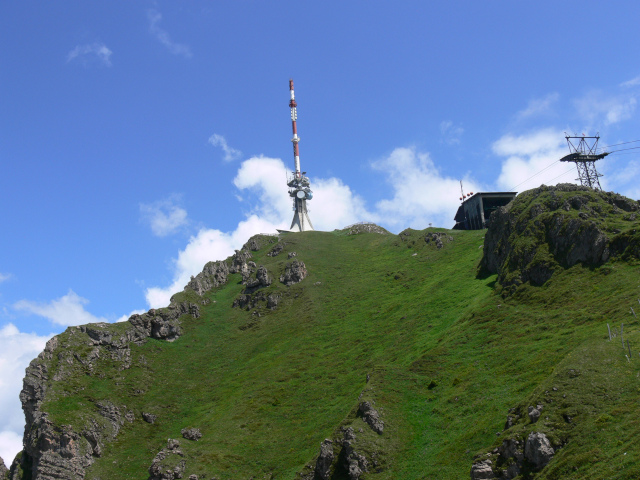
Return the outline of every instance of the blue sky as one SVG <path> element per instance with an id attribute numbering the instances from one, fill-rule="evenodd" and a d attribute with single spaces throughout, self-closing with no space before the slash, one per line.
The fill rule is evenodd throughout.
<path id="1" fill-rule="evenodd" d="M 637 100 L 640 95 L 639 32 L 640 5 L 636 2 L 419 2 L 343 1 L 307 2 L 25 1 L 0 3 L 0 353 L 0 454 L 8 464 L 19 448 L 24 423 L 17 398 L 25 365 L 42 349 L 47 338 L 73 324 L 124 319 L 132 312 L 160 306 L 209 260 L 225 258 L 253 234 L 288 227 L 292 214 L 284 177 L 293 166 L 287 85 L 290 77 L 295 80 L 302 169 L 310 176 L 315 197 L 308 206 L 316 229 L 331 230 L 359 221 L 374 221 L 397 233 L 406 227 L 452 226 L 462 178 L 467 191 L 526 189 L 545 184 L 576 181 L 570 166 L 553 162 L 568 153 L 563 133 L 600 134 L 602 146 L 640 139 Z M 611 154 L 600 165 L 603 187 L 639 199 L 640 149 Z"/>

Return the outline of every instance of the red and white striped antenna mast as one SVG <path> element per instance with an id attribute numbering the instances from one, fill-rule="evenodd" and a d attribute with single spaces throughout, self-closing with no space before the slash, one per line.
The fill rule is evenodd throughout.
<path id="1" fill-rule="evenodd" d="M 314 230 L 308 215 L 306 201 L 313 197 L 308 177 L 305 176 L 306 172 L 302 172 L 300 167 L 299 146 L 298 144 L 300 139 L 297 133 L 297 104 L 295 100 L 294 87 L 293 79 L 289 79 L 290 99 L 289 105 L 291 112 L 293 139 L 292 137 L 295 170 L 292 177 L 288 178 L 289 194 L 294 200 L 294 217 L 290 229 L 292 231 L 305 231 Z"/>

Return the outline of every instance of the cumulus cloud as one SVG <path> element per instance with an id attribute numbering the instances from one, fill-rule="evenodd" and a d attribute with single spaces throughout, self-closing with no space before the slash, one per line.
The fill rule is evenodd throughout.
<path id="1" fill-rule="evenodd" d="M 110 67 L 112 64 L 110 59 L 112 52 L 104 43 L 94 43 L 92 44 L 78 45 L 67 54 L 67 63 L 68 63 L 76 59 L 82 59 L 85 63 L 92 59 L 104 66 Z"/>
<path id="2" fill-rule="evenodd" d="M 522 191 L 537 187 L 543 184 L 551 185 L 559 183 L 576 182 L 569 174 L 572 170 L 572 164 L 563 163 L 558 160 L 569 153 L 563 133 L 552 129 L 544 129 L 517 136 L 512 134 L 506 134 L 491 145 L 493 152 L 499 156 L 505 157 L 497 183 L 500 189 Z"/>
<path id="3" fill-rule="evenodd" d="M 178 206 L 179 196 L 173 195 L 167 199 L 147 204 L 140 204 L 139 207 L 142 221 L 149 224 L 152 231 L 156 236 L 163 237 L 176 232 L 188 223 L 186 210 Z"/>
<path id="4" fill-rule="evenodd" d="M 621 122 L 632 117 L 635 111 L 637 103 L 636 97 L 630 94 L 616 95 L 608 95 L 594 90 L 575 100 L 574 105 L 581 118 L 588 122 L 590 127 L 597 127 L 601 125 L 605 126 Z"/>
<path id="5" fill-rule="evenodd" d="M 174 42 L 171 38 L 167 31 L 166 31 L 159 26 L 162 16 L 157 10 L 152 9 L 147 12 L 147 16 L 149 23 L 149 32 L 154 35 L 157 40 L 167 48 L 169 52 L 175 55 L 180 55 L 186 58 L 192 57 L 191 51 L 188 45 Z"/>
<path id="6" fill-rule="evenodd" d="M 559 93 L 551 93 L 542 98 L 530 100 L 526 108 L 517 113 L 517 118 L 522 119 L 530 117 L 548 112 L 553 104 L 557 101 L 559 97 Z"/>
<path id="7" fill-rule="evenodd" d="M 224 153 L 223 161 L 229 162 L 238 159 L 242 155 L 241 151 L 240 151 L 229 146 L 225 138 L 221 135 L 217 134 L 213 134 L 208 140 L 213 146 L 220 147 Z"/>
<path id="8" fill-rule="evenodd" d="M 41 303 L 25 300 L 20 300 L 13 305 L 14 309 L 36 315 L 46 318 L 55 324 L 66 326 L 82 325 L 83 324 L 109 321 L 103 317 L 97 317 L 86 311 L 85 307 L 90 301 L 77 295 L 73 290 L 69 290 L 68 294 L 63 296 L 48 303 Z"/>
<path id="9" fill-rule="evenodd" d="M 37 356 L 44 348 L 46 342 L 53 334 L 42 336 L 31 333 L 20 332 L 16 326 L 10 323 L 0 328 L 0 456 L 9 464 L 22 448 L 22 439 L 24 428 L 24 415 L 22 411 L 19 396 L 25 369 L 33 358 Z"/>
<path id="10" fill-rule="evenodd" d="M 142 314 L 146 312 L 146 310 L 140 309 L 136 309 L 127 314 L 123 315 L 117 318 L 114 323 L 118 323 L 126 321 L 133 315 L 136 314 Z"/>
<path id="11" fill-rule="evenodd" d="M 448 144 L 451 145 L 459 144 L 464 130 L 461 126 L 457 126 L 451 121 L 443 121 L 440 125 L 440 129 L 443 141 Z"/>
<path id="12" fill-rule="evenodd" d="M 458 194 L 460 187 L 459 180 L 444 176 L 436 166 L 428 153 L 419 152 L 414 148 L 395 148 L 388 157 L 372 163 L 373 168 L 384 173 L 388 181 L 392 185 L 394 192 L 393 198 L 379 201 L 376 205 L 377 215 L 381 222 L 391 226 L 409 226 L 415 228 L 423 228 L 430 223 L 443 227 L 451 227 L 453 223 L 453 218 L 459 205 Z M 477 191 L 479 186 L 477 182 L 465 176 L 464 184 L 466 191 Z"/>

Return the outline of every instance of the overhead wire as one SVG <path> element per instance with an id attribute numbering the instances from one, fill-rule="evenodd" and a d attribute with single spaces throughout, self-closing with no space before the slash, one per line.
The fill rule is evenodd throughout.
<path id="1" fill-rule="evenodd" d="M 560 161 L 561 160 L 556 160 L 551 164 L 546 167 L 533 175 L 522 182 L 515 186 L 510 189 L 512 191 L 516 188 L 532 179 L 533 178 L 551 167 Z"/>

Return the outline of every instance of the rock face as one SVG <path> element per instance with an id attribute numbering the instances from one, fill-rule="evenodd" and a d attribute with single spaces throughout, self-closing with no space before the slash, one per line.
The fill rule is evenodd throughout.
<path id="1" fill-rule="evenodd" d="M 492 466 L 492 462 L 490 459 L 486 459 L 473 464 L 471 471 L 471 480 L 481 480 L 492 479 L 496 478 L 493 471 Z"/>
<path id="2" fill-rule="evenodd" d="M 261 265 L 256 272 L 256 277 L 252 279 L 248 279 L 246 282 L 246 286 L 245 293 L 247 293 L 258 288 L 270 286 L 273 280 L 269 275 L 267 269 Z"/>
<path id="3" fill-rule="evenodd" d="M 534 285 L 542 285 L 560 268 L 567 268 L 579 263 L 588 266 L 599 266 L 613 256 L 640 258 L 640 229 L 634 228 L 640 224 L 634 217 L 640 209 L 638 202 L 610 192 L 602 192 L 571 184 L 562 184 L 554 187 L 544 186 L 522 193 L 510 204 L 495 211 L 485 237 L 482 269 L 489 273 L 498 273 L 498 282 L 505 287 L 515 287 L 522 283 L 529 282 Z M 626 223 L 628 230 L 623 232 L 614 226 L 620 222 Z"/>
<path id="4" fill-rule="evenodd" d="M 172 342 L 181 335 L 181 317 L 186 314 L 198 319 L 200 313 L 198 305 L 186 302 L 171 304 L 168 308 L 156 309 L 140 315 L 132 315 L 124 328 L 115 328 L 112 324 L 99 323 L 69 328 L 66 333 L 69 339 L 75 339 L 89 348 L 87 355 L 80 355 L 60 343 L 59 336 L 48 341 L 44 350 L 27 368 L 20 397 L 26 420 L 24 443 L 25 449 L 12 467 L 12 476 L 17 479 L 31 470 L 31 480 L 63 479 L 80 480 L 84 478 L 86 469 L 102 454 L 105 444 L 113 440 L 125 425 L 135 420 L 134 412 L 125 406 L 106 401 L 96 402 L 96 412 L 87 419 L 85 426 L 79 432 L 68 426 L 54 425 L 40 408 L 51 382 L 63 381 L 72 373 L 71 369 L 74 365 L 87 375 L 98 374 L 96 366 L 101 359 L 112 359 L 121 371 L 131 367 L 131 344 L 144 344 L 149 337 Z M 55 358 L 59 362 L 54 375 L 50 370 L 51 362 Z"/>
<path id="5" fill-rule="evenodd" d="M 0 480 L 4 480 L 8 477 L 9 471 L 5 464 L 1 456 L 0 459 Z"/>
<path id="6" fill-rule="evenodd" d="M 325 439 L 322 443 L 320 449 L 320 453 L 316 461 L 314 473 L 314 480 L 329 480 L 330 476 L 330 469 L 334 459 L 333 446 L 333 442 L 329 439 Z"/>
<path id="7" fill-rule="evenodd" d="M 532 423 L 533 423 L 537 422 L 541 415 L 541 413 L 543 409 L 543 405 L 538 404 L 536 407 L 530 406 L 528 409 L 528 415 Z"/>
<path id="8" fill-rule="evenodd" d="M 359 405 L 358 412 L 362 417 L 365 422 L 369 425 L 372 430 L 379 434 L 382 434 L 384 427 L 384 422 L 380 418 L 379 413 L 372 406 L 369 402 L 365 401 Z"/>
<path id="9" fill-rule="evenodd" d="M 362 474 L 368 470 L 368 461 L 365 456 L 356 451 L 353 444 L 356 438 L 355 432 L 352 427 L 344 428 L 344 437 L 342 442 L 344 459 L 344 467 L 349 476 L 350 480 L 358 480 Z"/>
<path id="10" fill-rule="evenodd" d="M 285 269 L 284 274 L 280 276 L 280 282 L 288 286 L 301 282 L 307 275 L 307 271 L 304 262 L 296 260 L 286 265 Z"/>
<path id="11" fill-rule="evenodd" d="M 535 470 L 540 470 L 549 463 L 555 452 L 544 433 L 532 432 L 528 437 L 525 446 L 524 453 L 527 460 L 533 465 Z"/>

